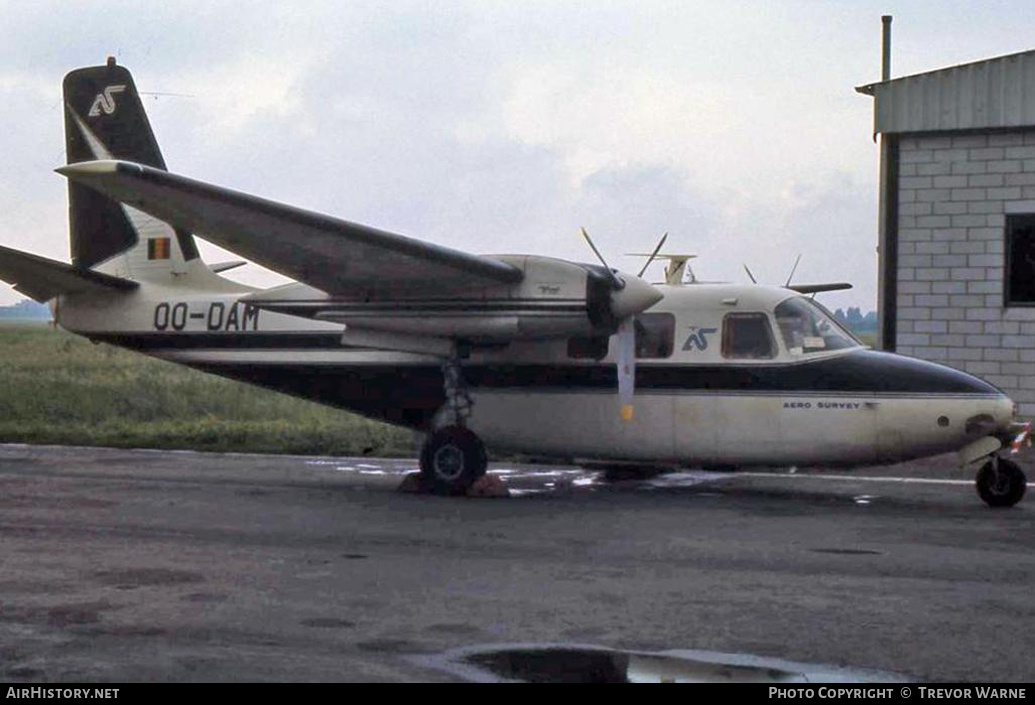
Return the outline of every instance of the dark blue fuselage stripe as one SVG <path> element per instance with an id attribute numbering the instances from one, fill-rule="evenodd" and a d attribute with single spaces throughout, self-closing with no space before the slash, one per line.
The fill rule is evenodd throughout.
<path id="1" fill-rule="evenodd" d="M 637 387 L 644 390 L 653 389 L 746 392 L 804 392 L 1002 395 L 996 387 L 962 371 L 920 360 L 867 349 L 807 362 L 783 365 L 699 364 L 640 362 L 637 371 Z M 146 352 L 197 350 L 343 351 L 349 349 L 341 344 L 341 333 L 280 333 L 246 332 L 242 333 L 161 333 L 94 336 L 98 340 Z M 538 364 L 501 362 L 464 365 L 466 382 L 476 387 L 521 388 L 576 388 L 613 389 L 616 385 L 615 364 Z M 401 373 L 402 365 L 309 365 L 293 363 L 289 367 L 295 372 L 312 368 L 313 374 L 357 375 L 376 370 Z M 247 368 L 270 367 L 287 370 L 283 363 L 227 362 L 221 364 L 228 370 L 236 364 Z M 413 373 L 430 374 L 442 379 L 438 367 L 412 367 Z"/>

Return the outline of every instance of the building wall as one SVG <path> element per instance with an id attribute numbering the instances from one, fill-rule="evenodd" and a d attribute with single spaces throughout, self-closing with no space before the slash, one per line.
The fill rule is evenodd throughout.
<path id="1" fill-rule="evenodd" d="M 1005 219 L 1008 213 L 1035 213 L 1035 129 L 1006 132 L 941 134 L 899 137 L 897 241 L 898 245 L 896 350 L 900 353 L 940 362 L 974 373 L 1005 390 L 1019 405 L 1021 416 L 1035 417 L 1035 307 L 1004 307 Z"/>

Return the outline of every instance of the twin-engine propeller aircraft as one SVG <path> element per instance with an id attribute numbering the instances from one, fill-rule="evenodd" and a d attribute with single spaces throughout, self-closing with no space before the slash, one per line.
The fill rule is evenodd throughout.
<path id="1" fill-rule="evenodd" d="M 108 65 L 75 70 L 64 79 L 67 165 L 56 170 L 68 178 L 72 265 L 0 247 L 0 277 L 38 301 L 51 301 L 57 323 L 74 333 L 210 372 L 350 410 L 427 433 L 419 462 L 424 486 L 445 493 L 462 492 L 487 470 L 486 448 L 615 462 L 682 465 L 876 464 L 957 451 L 964 465 L 987 459 L 976 477 L 979 494 L 990 506 L 1013 506 L 1025 493 L 1026 479 L 1017 464 L 998 454 L 1023 439 L 1027 426 L 1015 422 L 1013 402 L 993 385 L 949 367 L 868 349 L 807 295 L 844 285 L 770 286 L 682 283 L 688 255 L 650 255 L 670 260 L 664 285 L 600 265 L 529 255 L 475 255 L 302 210 L 168 172 L 129 72 L 109 58 Z M 200 259 L 194 234 L 297 281 L 262 291 L 233 282 L 217 274 L 238 263 L 208 266 Z"/>

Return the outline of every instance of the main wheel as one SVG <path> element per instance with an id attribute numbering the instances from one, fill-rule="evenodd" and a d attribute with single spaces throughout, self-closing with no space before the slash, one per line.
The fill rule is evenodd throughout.
<path id="1" fill-rule="evenodd" d="M 439 430 L 429 437 L 422 448 L 420 459 L 421 477 L 423 484 L 437 494 L 457 495 L 465 493 L 472 483 L 485 473 L 487 466 L 487 457 L 484 445 L 475 433 L 465 428 L 457 426 L 451 426 Z"/>
<path id="2" fill-rule="evenodd" d="M 979 495 L 984 502 L 991 507 L 1009 507 L 1015 505 L 1024 496 L 1026 489 L 1026 475 L 1017 464 L 1007 459 L 1000 458 L 990 460 L 981 468 L 976 477 L 976 488 Z"/>

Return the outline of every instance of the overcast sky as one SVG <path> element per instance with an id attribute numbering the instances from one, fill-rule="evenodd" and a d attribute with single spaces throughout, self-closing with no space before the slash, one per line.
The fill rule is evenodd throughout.
<path id="1" fill-rule="evenodd" d="M 66 182 L 51 170 L 65 162 L 60 80 L 72 68 L 101 64 L 110 53 L 132 71 L 141 92 L 185 94 L 145 99 L 152 124 L 171 171 L 370 225 L 478 253 L 524 252 L 590 261 L 593 257 L 577 234 L 583 224 L 615 267 L 635 271 L 639 264 L 622 253 L 649 250 L 664 231 L 670 232 L 667 250 L 695 253 L 699 278 L 742 281 L 745 261 L 762 281 L 783 283 L 798 253 L 804 254 L 796 281 L 849 280 L 855 291 L 824 295 L 828 306 L 876 306 L 877 149 L 872 140 L 872 100 L 852 88 L 879 78 L 879 15 L 894 14 L 893 75 L 904 75 L 1033 48 L 1035 2 L 667 2 L 643 0 L 632 2 L 403 2 L 18 2 L 0 0 L 0 109 L 5 125 L 0 173 L 0 244 L 68 261 Z M 263 285 L 282 281 L 250 265 L 238 278 Z M 234 258 L 207 245 L 202 253 L 209 262 Z M 22 298 L 3 286 L 0 306 Z"/>

